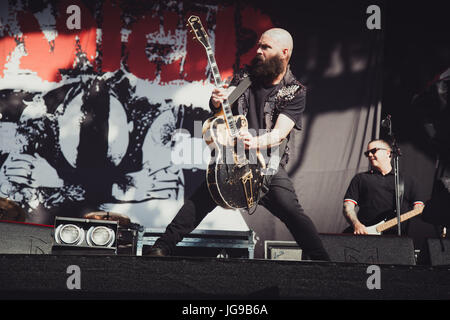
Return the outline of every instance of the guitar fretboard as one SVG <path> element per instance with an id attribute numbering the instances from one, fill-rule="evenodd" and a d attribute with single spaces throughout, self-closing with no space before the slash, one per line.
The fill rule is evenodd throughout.
<path id="1" fill-rule="evenodd" d="M 222 104 L 223 110 L 228 127 L 230 129 L 230 133 L 232 137 L 238 137 L 238 132 L 235 121 L 233 117 L 232 111 L 227 99 L 225 99 Z M 207 55 L 210 66 L 215 83 L 217 87 L 223 87 L 223 83 L 220 74 L 213 52 L 211 48 L 207 48 Z"/>
<path id="2" fill-rule="evenodd" d="M 414 209 L 400 216 L 400 222 L 402 222 L 422 213 L 423 211 L 423 207 L 419 207 L 421 208 Z M 398 220 L 397 218 L 393 218 L 380 225 L 376 228 L 378 232 L 382 232 L 396 225 Z"/>

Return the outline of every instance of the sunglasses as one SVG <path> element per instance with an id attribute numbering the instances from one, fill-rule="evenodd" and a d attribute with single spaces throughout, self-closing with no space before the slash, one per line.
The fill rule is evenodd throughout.
<path id="1" fill-rule="evenodd" d="M 367 158 L 371 152 L 373 156 L 374 155 L 375 155 L 376 152 L 380 150 L 389 150 L 385 148 L 374 148 L 372 149 L 371 149 L 365 152 L 364 153 L 364 154 Z"/>

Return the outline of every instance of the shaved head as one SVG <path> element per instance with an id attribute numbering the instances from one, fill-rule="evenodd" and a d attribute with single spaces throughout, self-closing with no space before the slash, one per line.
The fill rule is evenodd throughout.
<path id="1" fill-rule="evenodd" d="M 288 55 L 289 59 L 292 54 L 293 48 L 293 41 L 292 37 L 289 32 L 283 29 L 279 28 L 273 28 L 268 30 L 263 33 L 262 37 L 266 36 L 277 42 L 279 46 L 283 49 L 288 49 Z"/>
<path id="2" fill-rule="evenodd" d="M 251 63 L 251 73 L 253 78 L 264 84 L 275 84 L 279 83 L 287 71 L 293 48 L 293 40 L 288 31 L 280 28 L 273 28 L 264 32 L 261 36 L 257 44 L 256 54 Z"/>

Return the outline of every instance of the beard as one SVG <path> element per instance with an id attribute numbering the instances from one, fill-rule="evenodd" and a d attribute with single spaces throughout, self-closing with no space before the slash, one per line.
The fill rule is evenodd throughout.
<path id="1" fill-rule="evenodd" d="M 257 55 L 252 60 L 250 66 L 250 74 L 253 80 L 262 84 L 267 85 L 272 83 L 284 70 L 284 66 L 282 58 L 278 55 L 274 56 L 263 61 L 261 57 Z"/>

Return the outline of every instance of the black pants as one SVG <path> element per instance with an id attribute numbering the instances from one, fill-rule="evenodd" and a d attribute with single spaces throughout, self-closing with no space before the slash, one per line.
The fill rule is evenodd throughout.
<path id="1" fill-rule="evenodd" d="M 310 218 L 306 215 L 298 200 L 292 183 L 285 170 L 281 166 L 277 173 L 273 176 L 268 193 L 258 203 L 267 209 L 274 215 L 284 222 L 298 244 L 309 258 L 313 260 L 318 260 L 329 261 L 330 259 L 322 244 L 316 229 Z M 165 248 L 170 254 L 178 243 L 185 236 L 194 230 L 208 213 L 212 211 L 217 205 L 211 197 L 205 181 L 196 191 L 184 204 L 172 221 L 167 227 L 165 233 L 155 242 L 155 246 Z"/>

